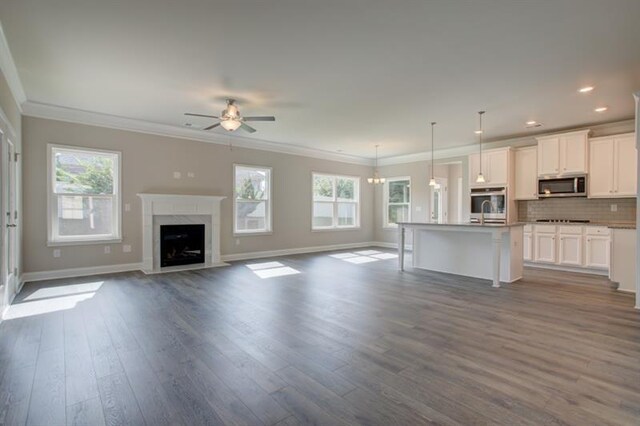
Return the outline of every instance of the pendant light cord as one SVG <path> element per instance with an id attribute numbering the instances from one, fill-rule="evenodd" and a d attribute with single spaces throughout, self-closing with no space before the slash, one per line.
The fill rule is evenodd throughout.
<path id="1" fill-rule="evenodd" d="M 479 123 L 480 129 L 479 127 L 480 134 L 479 132 L 480 150 L 480 157 L 479 162 L 480 168 L 479 173 L 482 174 L 482 142 L 483 132 L 482 121 L 482 117 L 485 112 L 486 111 L 479 111 Z"/>
<path id="2" fill-rule="evenodd" d="M 434 179 L 434 127 L 436 123 L 437 122 L 431 122 L 431 152 L 432 156 L 431 161 L 431 179 Z"/>

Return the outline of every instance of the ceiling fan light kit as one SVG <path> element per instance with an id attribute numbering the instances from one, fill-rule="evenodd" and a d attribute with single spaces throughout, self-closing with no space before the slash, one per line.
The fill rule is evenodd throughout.
<path id="1" fill-rule="evenodd" d="M 219 126 L 228 131 L 231 132 L 235 131 L 240 128 L 245 131 L 253 134 L 257 130 L 245 123 L 247 122 L 254 121 L 275 121 L 275 117 L 271 116 L 266 116 L 244 117 L 241 114 L 236 104 L 234 99 L 227 99 L 226 102 L 227 106 L 221 113 L 220 117 L 211 115 L 192 113 L 186 113 L 184 115 L 217 119 L 221 121 L 202 129 L 206 131 L 213 129 Z"/>

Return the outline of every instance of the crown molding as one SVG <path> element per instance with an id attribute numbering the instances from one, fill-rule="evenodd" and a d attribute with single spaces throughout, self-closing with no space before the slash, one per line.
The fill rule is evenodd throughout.
<path id="1" fill-rule="evenodd" d="M 22 106 L 25 101 L 26 103 L 27 98 L 16 67 L 6 38 L 1 23 L 0 25 L 0 68 L 5 78 L 20 112 L 22 112 Z"/>
<path id="2" fill-rule="evenodd" d="M 280 153 L 369 166 L 373 165 L 372 159 L 299 146 L 295 145 L 250 138 L 234 135 L 230 136 L 204 132 L 199 130 L 106 114 L 29 101 L 23 103 L 23 115 L 33 117 L 101 127 L 190 140 L 229 146 L 230 140 L 234 147 L 267 151 Z"/>
<path id="3" fill-rule="evenodd" d="M 508 147 L 517 148 L 536 144 L 537 138 L 541 138 L 557 134 L 586 132 L 590 131 L 594 137 L 605 136 L 616 134 L 629 133 L 634 131 L 634 119 L 624 120 L 600 124 L 563 129 L 559 129 L 549 132 L 538 132 L 534 134 L 527 135 L 488 141 L 483 143 L 483 150 L 487 150 Z M 385 166 L 418 162 L 431 160 L 431 152 L 420 152 L 411 154 L 382 158 L 378 160 L 378 166 Z M 461 146 L 436 150 L 434 154 L 434 159 L 450 159 L 467 156 L 478 151 L 478 144 L 471 144 Z"/>

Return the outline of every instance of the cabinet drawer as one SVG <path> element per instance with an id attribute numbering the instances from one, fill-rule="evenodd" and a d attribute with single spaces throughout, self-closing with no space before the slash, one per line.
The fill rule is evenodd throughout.
<path id="1" fill-rule="evenodd" d="M 556 232 L 556 226 L 554 225 L 535 225 L 533 230 L 537 233 L 551 233 L 555 234 Z"/>
<path id="2" fill-rule="evenodd" d="M 573 235 L 581 235 L 583 231 L 583 227 L 581 226 L 559 226 L 559 232 L 560 234 Z"/>
<path id="3" fill-rule="evenodd" d="M 586 235 L 590 235 L 594 236 L 598 235 L 605 236 L 609 236 L 610 234 L 610 229 L 606 227 L 595 227 L 590 226 L 586 227 Z"/>

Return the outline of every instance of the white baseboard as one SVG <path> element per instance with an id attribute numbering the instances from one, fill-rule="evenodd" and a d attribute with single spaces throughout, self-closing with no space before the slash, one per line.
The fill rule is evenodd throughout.
<path id="1" fill-rule="evenodd" d="M 31 272 L 23 273 L 22 280 L 24 283 L 29 282 L 46 280 L 67 278 L 87 276 L 141 270 L 141 263 L 131 263 L 129 264 L 122 264 L 88 267 L 75 268 L 47 271 Z"/>
<path id="2" fill-rule="evenodd" d="M 275 250 L 254 252 L 242 253 L 227 255 L 222 255 L 222 260 L 226 262 L 231 261 L 246 260 L 262 258 L 274 257 L 290 255 L 338 250 L 344 250 L 367 247 L 376 246 L 378 245 L 373 242 L 363 242 L 361 243 L 356 243 L 342 244 L 319 246 L 298 248 Z"/>

